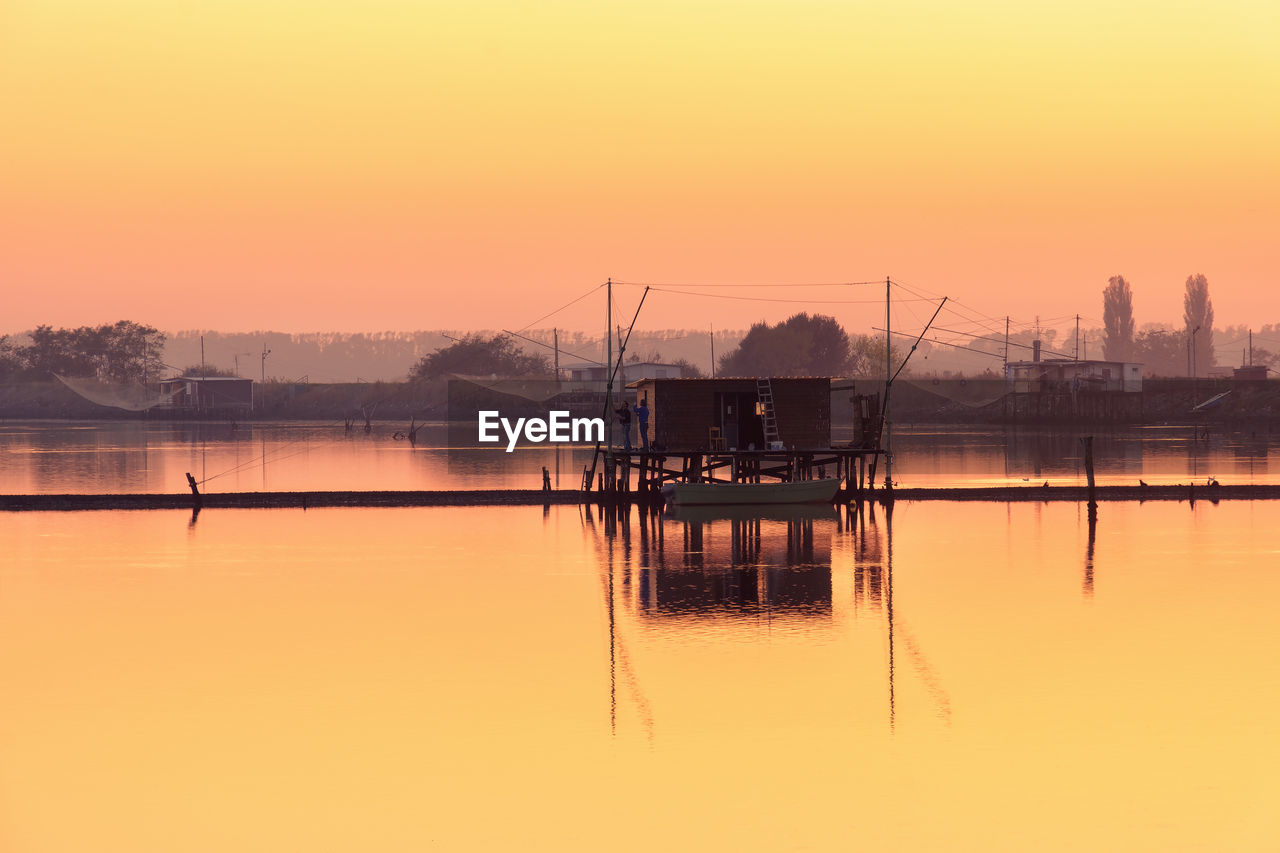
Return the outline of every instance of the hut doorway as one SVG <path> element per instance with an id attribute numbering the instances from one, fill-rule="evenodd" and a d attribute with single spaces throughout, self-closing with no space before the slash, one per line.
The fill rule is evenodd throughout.
<path id="1" fill-rule="evenodd" d="M 764 429 L 757 395 L 749 392 L 716 392 L 715 396 L 719 423 L 727 448 L 742 450 L 752 449 L 764 450 Z"/>

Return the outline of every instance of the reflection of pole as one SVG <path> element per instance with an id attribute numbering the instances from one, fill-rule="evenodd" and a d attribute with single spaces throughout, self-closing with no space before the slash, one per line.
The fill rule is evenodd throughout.
<path id="1" fill-rule="evenodd" d="M 893 503 L 885 504 L 886 522 L 886 601 L 887 609 L 889 662 L 888 666 L 889 686 L 889 720 L 891 732 L 895 729 L 896 718 L 895 697 L 894 619 L 893 602 L 893 554 L 892 523 Z"/>
<path id="2" fill-rule="evenodd" d="M 1084 462 L 1087 480 L 1088 512 L 1091 519 L 1096 518 L 1097 508 L 1095 485 L 1094 460 L 1093 453 L 1093 436 L 1084 436 L 1080 440 L 1084 448 Z"/>
<path id="3" fill-rule="evenodd" d="M 1092 599 L 1094 591 L 1093 565 L 1094 561 L 1097 515 L 1095 511 L 1089 511 L 1088 516 L 1088 535 L 1083 586 L 1083 593 L 1085 598 Z"/>
<path id="4" fill-rule="evenodd" d="M 608 610 L 610 630 L 610 712 L 611 734 L 616 735 L 616 714 L 617 710 L 616 693 L 616 640 L 614 573 L 614 547 L 613 536 L 606 533 L 608 544 Z"/>

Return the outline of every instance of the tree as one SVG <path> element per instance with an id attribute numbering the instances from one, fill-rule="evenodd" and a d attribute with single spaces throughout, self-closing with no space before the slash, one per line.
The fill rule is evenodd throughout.
<path id="1" fill-rule="evenodd" d="M 519 348 L 510 337 L 503 335 L 487 338 L 474 333 L 446 347 L 440 348 L 424 357 L 410 369 L 410 379 L 432 379 L 451 373 L 479 375 L 525 375 L 552 376 L 553 370 L 547 358 L 540 355 L 529 355 Z"/>
<path id="2" fill-rule="evenodd" d="M 222 368 L 208 364 L 195 364 L 184 368 L 181 372 L 181 376 L 186 377 L 236 377 L 238 376 L 234 370 L 226 368 Z"/>
<path id="3" fill-rule="evenodd" d="M 1132 305 L 1132 293 L 1129 283 L 1121 276 L 1112 276 L 1103 292 L 1104 303 L 1103 314 L 1105 337 L 1103 348 L 1104 359 L 1122 362 L 1131 360 L 1134 348 L 1134 323 Z"/>
<path id="4" fill-rule="evenodd" d="M 860 377 L 883 377 L 886 365 L 885 350 L 885 337 L 881 334 L 856 334 L 850 337 L 850 356 L 848 370 L 850 375 Z M 894 371 L 902 360 L 900 347 L 892 346 L 890 352 L 890 361 Z"/>
<path id="5" fill-rule="evenodd" d="M 680 367 L 682 372 L 681 374 L 683 378 L 704 378 L 704 373 L 697 365 L 685 358 L 678 358 L 667 362 L 672 365 Z"/>
<path id="6" fill-rule="evenodd" d="M 1183 335 L 1174 331 L 1155 329 L 1138 334 L 1135 339 L 1132 358 L 1144 365 L 1144 375 L 1155 376 L 1179 376 L 1184 374 L 1186 361 L 1185 356 L 1186 341 Z"/>
<path id="7" fill-rule="evenodd" d="M 737 347 L 719 358 L 718 373 L 723 376 L 839 376 L 847 370 L 849 362 L 849 337 L 837 321 L 830 316 L 799 313 L 773 326 L 763 322 L 754 324 Z"/>
<path id="8" fill-rule="evenodd" d="M 138 383 L 158 377 L 166 335 L 151 327 L 124 320 L 94 328 L 86 326 L 73 329 L 55 329 L 47 325 L 38 326 L 31 334 L 32 343 L 17 350 L 28 370 L 35 375 L 47 378 L 47 374 L 93 377 L 105 382 Z"/>
<path id="9" fill-rule="evenodd" d="M 1213 346 L 1213 327 L 1214 313 L 1212 303 L 1209 297 L 1207 280 L 1202 273 L 1187 277 L 1184 301 L 1184 325 L 1195 361 L 1193 375 L 1205 375 L 1215 362 Z"/>
<path id="10" fill-rule="evenodd" d="M 20 373 L 23 368 L 23 362 L 17 348 L 13 344 L 8 335 L 0 336 L 0 379 L 8 379 Z"/>

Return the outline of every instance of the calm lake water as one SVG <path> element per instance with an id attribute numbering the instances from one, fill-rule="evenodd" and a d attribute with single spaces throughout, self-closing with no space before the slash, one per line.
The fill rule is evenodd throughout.
<path id="1" fill-rule="evenodd" d="M 0 851 L 446 850 L 1275 849 L 1280 688 L 1280 503 L 1194 503 L 1103 504 L 1093 530 L 1077 504 L 916 503 L 854 513 L 821 510 L 604 515 L 572 507 L 0 513 L 0 756 Z M 537 487 L 545 464 L 572 488 L 591 451 L 448 449 L 443 426 L 428 427 L 415 449 L 381 424 L 369 435 L 320 424 L 6 423 L 0 425 L 0 491 L 19 493 L 183 491 L 188 470 L 213 490 Z M 1080 482 L 1077 434 L 921 428 L 895 432 L 895 476 L 903 485 Z M 1147 429 L 1097 434 L 1102 482 L 1273 481 L 1271 437 Z"/>
<path id="2" fill-rule="evenodd" d="M 746 518 L 728 514 L 606 517 L 574 508 L 235 510 L 0 514 L 0 704 L 0 849 L 7 851 L 447 850 L 1276 849 L 1280 751 L 1274 723 L 1280 694 L 1280 504 L 1197 504 L 1103 504 L 1094 533 L 1077 505 L 907 504 L 854 516 L 830 510 Z"/>
<path id="3" fill-rule="evenodd" d="M 591 448 L 528 446 L 509 454 L 498 448 L 452 447 L 444 424 L 432 424 L 420 430 L 416 447 L 394 437 L 408 425 L 377 423 L 368 435 L 360 428 L 346 433 L 342 424 L 285 423 L 265 424 L 118 422 L 0 422 L 0 493 L 77 493 L 186 492 L 185 472 L 191 472 L 207 491 L 541 488 L 541 468 L 548 467 L 557 488 L 578 488 Z M 1083 484 L 1080 429 L 994 430 L 984 427 L 902 427 L 893 431 L 894 477 L 903 486 Z M 1205 482 L 1211 476 L 1224 483 L 1280 483 L 1280 465 L 1269 466 L 1272 456 L 1280 457 L 1280 434 L 1213 432 L 1199 440 L 1191 427 L 1156 427 L 1094 432 L 1098 482 L 1120 484 Z"/>

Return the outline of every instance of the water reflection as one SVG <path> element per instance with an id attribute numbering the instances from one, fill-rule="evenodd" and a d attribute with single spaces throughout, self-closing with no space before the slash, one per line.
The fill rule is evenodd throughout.
<path id="1" fill-rule="evenodd" d="M 7 422 L 0 425 L 0 491 L 8 493 L 68 493 L 172 492 L 184 489 L 183 471 L 192 471 L 210 492 L 275 490 L 540 488 L 545 466 L 556 489 L 578 488 L 592 447 L 522 447 L 510 454 L 500 447 L 477 448 L 452 444 L 446 424 L 374 423 L 367 434 L 363 429 L 344 430 L 342 423 L 248 423 L 115 421 L 111 422 Z M 895 430 L 895 478 L 904 486 L 1052 483 L 1083 483 L 1078 437 L 1093 432 L 1098 480 L 1101 484 L 1184 483 L 1215 477 L 1224 483 L 1280 483 L 1267 464 L 1279 438 L 1266 431 L 1211 432 L 1207 440 L 1190 426 L 1137 428 L 1100 432 L 1075 428 L 1060 431 L 942 426 Z M 417 444 L 394 437 L 408 427 L 417 431 Z"/>
<path id="2" fill-rule="evenodd" d="M 1088 849 L 1140 848 L 1271 849 L 1274 845 L 1277 678 L 1276 502 L 1198 502 L 1195 509 L 1171 503 L 1106 505 L 1094 554 L 1096 598 L 1081 600 L 1091 550 L 1083 507 L 899 502 L 894 512 L 759 520 L 752 519 L 604 513 L 572 506 L 415 509 L 205 510 L 191 529 L 188 511 L 1 514 L 0 697 L 5 706 L 6 850 L 366 849 L 376 828 L 376 849 L 663 849 L 672 845 L 710 849 Z M 792 606 L 776 585 L 758 584 L 756 601 L 696 585 L 702 600 L 643 598 L 642 573 L 830 572 L 806 606 Z"/>
<path id="3" fill-rule="evenodd" d="M 837 510 L 831 507 L 778 508 L 765 512 L 727 508 L 681 508 L 666 514 L 651 511 L 598 509 L 586 517 L 587 527 L 602 535 L 611 573 L 618 570 L 621 584 L 636 612 L 646 618 L 702 616 L 753 617 L 763 614 L 797 614 L 830 617 L 832 600 L 831 559 L 832 540 L 843 527 Z"/>
<path id="4" fill-rule="evenodd" d="M 869 504 L 857 507 L 675 508 L 667 512 L 630 508 L 589 508 L 582 513 L 584 531 L 602 560 L 601 586 L 609 628 L 609 707 L 611 732 L 617 732 L 619 685 L 632 700 L 648 736 L 653 737 L 653 715 L 627 646 L 632 632 L 654 632 L 660 636 L 703 636 L 705 632 L 726 633 L 781 629 L 812 639 L 837 637 L 842 631 L 837 611 L 874 629 L 883 639 L 883 655 L 877 668 L 885 685 L 884 706 L 890 731 L 896 729 L 898 655 L 904 648 L 911 667 L 931 698 L 936 716 L 949 721 L 951 703 L 917 639 L 901 625 L 894 603 L 893 512 Z M 843 574 L 842 600 L 836 599 L 834 578 Z"/>

